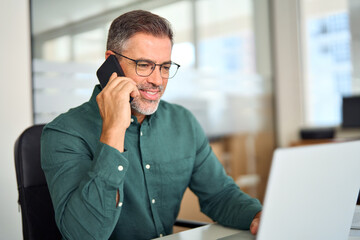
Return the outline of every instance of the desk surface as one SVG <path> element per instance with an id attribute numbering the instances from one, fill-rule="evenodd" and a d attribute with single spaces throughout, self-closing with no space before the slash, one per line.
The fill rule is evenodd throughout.
<path id="1" fill-rule="evenodd" d="M 178 233 L 166 236 L 161 238 L 156 238 L 159 240 L 186 240 L 190 239 L 203 240 L 216 240 L 220 238 L 232 235 L 236 233 L 238 233 L 242 232 L 244 236 L 242 239 L 245 240 L 255 240 L 255 236 L 254 236 L 249 232 L 251 231 L 243 231 L 235 229 L 225 227 L 218 224 L 211 224 L 185 231 Z"/>
<path id="2" fill-rule="evenodd" d="M 202 240 L 216 240 L 220 238 L 232 235 L 238 233 L 243 233 L 239 239 L 244 240 L 255 240 L 255 236 L 254 236 L 248 231 L 243 231 L 235 229 L 225 227 L 218 224 L 211 224 L 185 231 L 160 238 L 155 239 L 162 240 L 187 240 L 191 239 Z M 351 230 L 349 236 L 348 240 L 360 240 L 360 230 Z"/>

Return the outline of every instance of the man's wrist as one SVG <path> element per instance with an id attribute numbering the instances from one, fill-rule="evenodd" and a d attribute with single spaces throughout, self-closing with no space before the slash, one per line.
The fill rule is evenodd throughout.
<path id="1" fill-rule="evenodd" d="M 125 134 L 126 130 L 105 130 L 105 131 L 103 130 L 100 137 L 100 142 L 104 143 L 114 148 L 115 148 L 121 152 L 124 152 L 124 142 Z"/>
<path id="2" fill-rule="evenodd" d="M 253 219 L 260 218 L 261 216 L 262 211 L 259 212 L 255 215 Z"/>

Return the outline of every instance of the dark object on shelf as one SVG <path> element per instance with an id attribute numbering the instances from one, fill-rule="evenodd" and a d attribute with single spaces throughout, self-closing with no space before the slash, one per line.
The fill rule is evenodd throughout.
<path id="1" fill-rule="evenodd" d="M 342 104 L 342 127 L 345 128 L 360 128 L 360 96 L 349 96 L 347 97 L 343 97 Z"/>
<path id="2" fill-rule="evenodd" d="M 335 132 L 335 128 L 304 128 L 306 129 L 301 129 L 300 132 L 301 139 L 330 139 L 334 138 Z"/>

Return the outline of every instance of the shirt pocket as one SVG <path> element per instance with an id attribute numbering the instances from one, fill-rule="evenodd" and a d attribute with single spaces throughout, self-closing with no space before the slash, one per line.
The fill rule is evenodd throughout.
<path id="1" fill-rule="evenodd" d="M 180 205 L 184 192 L 189 184 L 193 168 L 193 157 L 185 157 L 187 158 L 175 159 L 169 162 L 163 163 L 160 166 L 161 191 L 162 205 L 163 208 L 177 209 Z"/>

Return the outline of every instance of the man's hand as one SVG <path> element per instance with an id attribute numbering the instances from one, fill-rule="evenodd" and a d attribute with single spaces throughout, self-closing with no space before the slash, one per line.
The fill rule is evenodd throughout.
<path id="1" fill-rule="evenodd" d="M 135 97 L 139 95 L 138 89 L 137 89 L 136 84 L 132 79 L 124 77 L 118 77 L 116 73 L 113 73 L 110 78 L 108 83 L 97 96 L 96 99 L 103 122 L 101 136 L 100 141 L 109 145 L 117 149 L 122 153 L 124 149 L 124 138 L 126 129 L 130 126 L 131 108 L 129 102 L 130 96 Z"/>
<path id="2" fill-rule="evenodd" d="M 260 222 L 261 212 L 260 212 L 256 214 L 250 226 L 250 232 L 254 235 L 256 235 L 257 234 Z"/>

